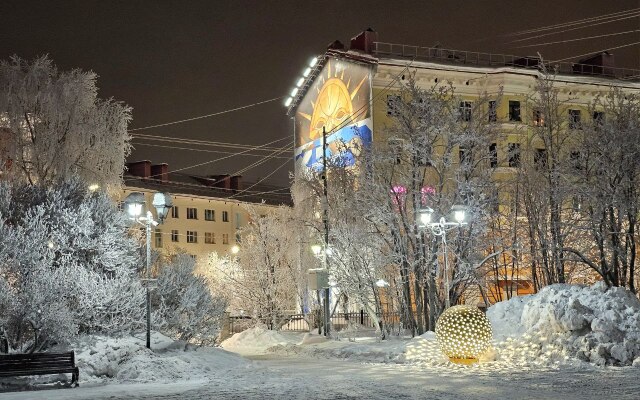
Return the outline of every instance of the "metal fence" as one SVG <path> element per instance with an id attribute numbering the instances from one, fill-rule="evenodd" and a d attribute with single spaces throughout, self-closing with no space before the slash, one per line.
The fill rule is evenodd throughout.
<path id="1" fill-rule="evenodd" d="M 373 54 L 379 56 L 394 56 L 419 60 L 432 61 L 479 66 L 509 66 L 538 69 L 540 63 L 539 57 L 527 57 L 511 55 L 485 53 L 408 45 L 379 42 L 374 42 Z M 640 79 L 640 70 L 633 69 L 565 62 L 558 62 L 550 61 L 551 66 L 558 68 L 558 72 L 567 74 L 590 75 L 613 77 L 623 79 L 636 80 Z"/>
<path id="2" fill-rule="evenodd" d="M 312 313 L 308 314 L 291 314 L 279 316 L 275 319 L 275 324 L 272 318 L 259 318 L 247 316 L 227 316 L 226 331 L 229 336 L 243 331 L 259 323 L 265 325 L 270 329 L 289 331 L 307 332 L 318 327 L 322 319 L 318 313 Z M 331 316 L 331 330 L 338 332 L 347 329 L 377 328 L 374 321 L 368 313 L 361 312 L 335 313 Z M 394 312 L 389 313 L 378 314 L 378 319 L 383 320 L 387 331 L 393 330 L 398 331 L 403 328 L 402 319 L 400 313 Z"/>

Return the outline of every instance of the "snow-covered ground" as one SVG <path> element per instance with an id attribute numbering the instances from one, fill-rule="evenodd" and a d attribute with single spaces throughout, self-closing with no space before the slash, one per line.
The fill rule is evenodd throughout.
<path id="1" fill-rule="evenodd" d="M 184 349 L 184 345 L 157 334 L 153 338 L 153 353 L 145 348 L 143 338 L 86 338 L 77 343 L 81 382 L 81 388 L 8 393 L 0 394 L 0 399 L 205 399 L 216 398 L 253 399 L 272 398 L 365 399 L 424 398 L 453 399 L 558 399 L 569 400 L 590 398 L 637 399 L 640 392 L 640 363 L 637 352 L 640 311 L 640 302 L 633 296 L 619 289 L 609 290 L 601 286 L 587 287 L 555 285 L 544 289 L 538 295 L 514 299 L 494 306 L 487 313 L 494 327 L 495 342 L 492 351 L 477 364 L 470 367 L 454 365 L 441 355 L 435 336 L 431 331 L 417 338 L 399 337 L 381 341 L 375 338 L 374 332 L 361 331 L 330 340 L 313 333 L 276 332 L 257 327 L 235 335 L 221 344 L 223 348 Z"/>

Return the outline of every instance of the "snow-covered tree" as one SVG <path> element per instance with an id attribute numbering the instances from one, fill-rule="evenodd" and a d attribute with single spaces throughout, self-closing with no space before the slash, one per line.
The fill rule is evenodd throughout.
<path id="1" fill-rule="evenodd" d="M 50 184 L 58 180 L 65 180 L 73 176 L 80 176 L 87 182 L 107 186 L 120 184 L 125 160 L 130 148 L 127 126 L 131 118 L 131 111 L 129 107 L 112 99 L 104 100 L 98 98 L 97 75 L 92 72 L 85 72 L 78 69 L 66 72 L 60 72 L 46 55 L 29 62 L 14 56 L 10 60 L 0 62 L 0 128 L 1 136 L 0 165 L 3 175 L 33 183 Z"/>
<path id="2" fill-rule="evenodd" d="M 73 180 L 66 183 L 60 183 L 48 188 L 26 184 L 13 185 L 7 182 L 0 183 L 0 300 L 0 333 L 11 351 L 34 351 L 65 341 L 79 333 L 111 333 L 134 329 L 143 323 L 144 293 L 136 274 L 136 267 L 140 264 L 136 242 L 127 235 L 129 221 L 105 193 L 87 193 L 86 185 L 79 180 Z"/>
<path id="3" fill-rule="evenodd" d="M 179 340 L 201 344 L 211 344 L 215 343 L 221 327 L 223 315 L 228 304 L 221 296 L 212 294 L 212 290 L 218 289 L 206 278 L 195 273 L 196 262 L 189 254 L 178 254 L 171 257 L 168 262 L 162 263 L 159 268 L 157 289 L 153 290 L 154 308 L 160 310 L 158 314 L 160 329 Z"/>

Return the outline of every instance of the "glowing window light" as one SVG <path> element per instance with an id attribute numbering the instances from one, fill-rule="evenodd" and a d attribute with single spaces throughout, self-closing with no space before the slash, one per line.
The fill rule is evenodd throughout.
<path id="1" fill-rule="evenodd" d="M 489 348 L 491 344 L 492 330 L 490 323 L 486 316 L 476 307 L 465 305 L 458 305 L 448 309 L 441 315 L 436 324 L 435 333 L 442 352 L 454 363 L 463 364 L 472 364 L 477 362 L 479 357 L 485 353 Z"/>

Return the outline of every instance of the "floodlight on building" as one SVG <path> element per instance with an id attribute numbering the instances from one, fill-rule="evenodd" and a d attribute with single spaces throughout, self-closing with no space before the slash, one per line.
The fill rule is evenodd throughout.
<path id="1" fill-rule="evenodd" d="M 303 84 L 305 80 L 305 79 L 306 78 L 302 77 L 297 81 L 296 85 L 297 87 L 301 87 Z"/>
<path id="2" fill-rule="evenodd" d="M 290 96 L 285 102 L 285 104 L 284 102 L 285 107 L 289 107 L 291 104 L 293 100 L 292 96 L 291 98 Z"/>
<path id="3" fill-rule="evenodd" d="M 303 76 L 304 78 L 308 77 L 311 72 L 311 68 L 309 66 L 308 69 L 307 67 L 303 73 Z"/>
<path id="4" fill-rule="evenodd" d="M 291 93 L 291 97 L 295 97 L 297 94 L 299 90 L 298 88 L 294 88 Z"/>
<path id="5" fill-rule="evenodd" d="M 318 61 L 318 57 L 315 57 L 310 60 L 309 67 L 311 68 L 315 67 Z"/>

